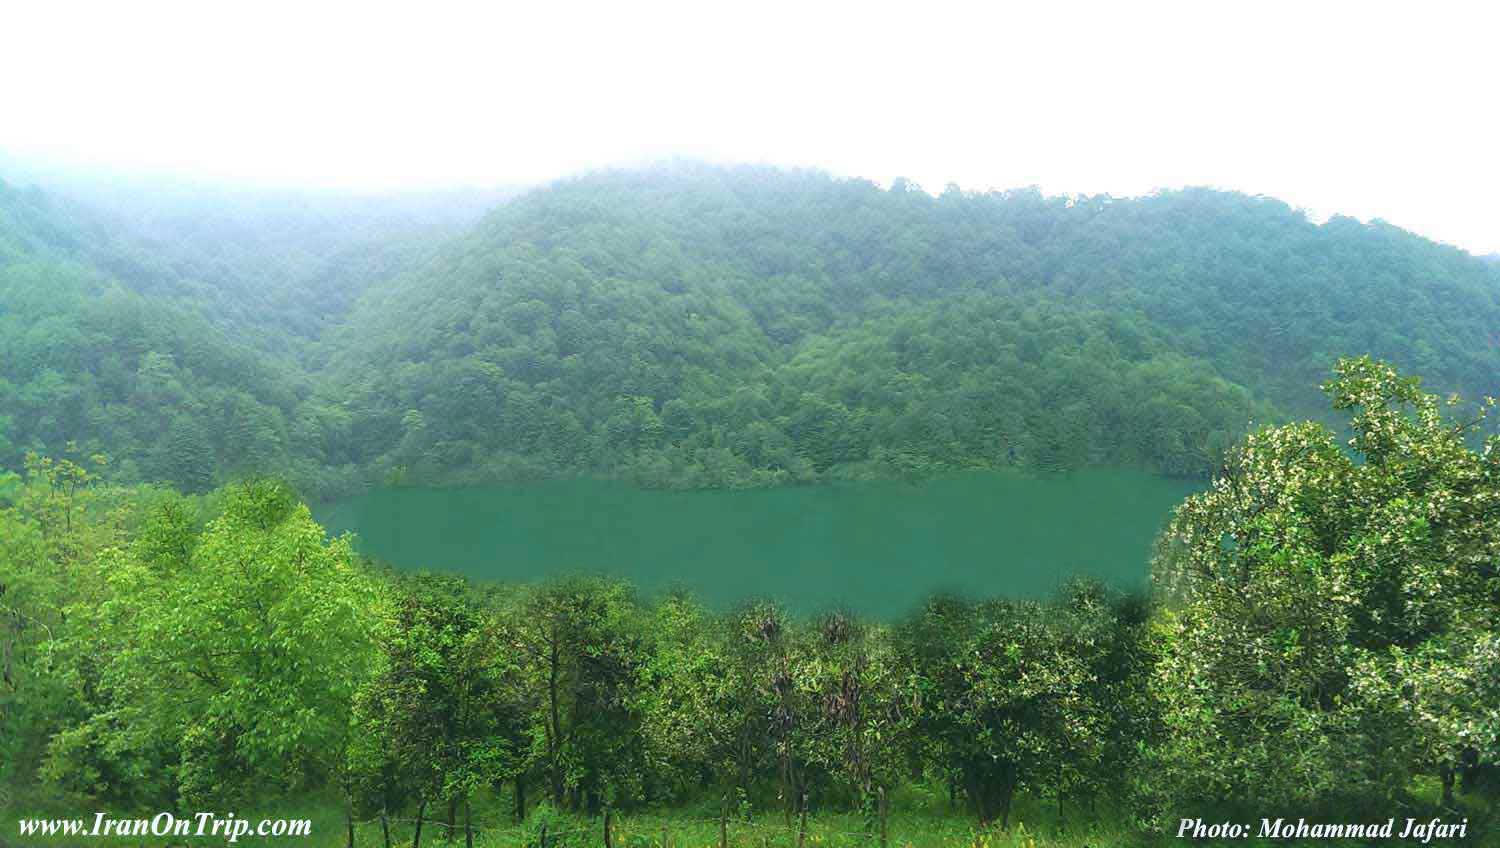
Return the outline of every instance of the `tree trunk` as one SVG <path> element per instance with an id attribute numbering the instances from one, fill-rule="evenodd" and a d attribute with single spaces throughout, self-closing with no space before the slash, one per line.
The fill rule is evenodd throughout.
<path id="1" fill-rule="evenodd" d="M 806 823 L 807 803 L 806 793 L 804 792 L 799 795 L 799 819 L 797 844 L 798 848 L 804 848 L 806 833 Z"/>
<path id="2" fill-rule="evenodd" d="M 885 787 L 881 786 L 877 790 L 878 795 L 877 799 L 879 822 L 879 830 L 880 844 L 881 848 L 887 848 L 888 834 L 887 826 L 888 818 L 888 805 Z"/>
<path id="3" fill-rule="evenodd" d="M 14 692 L 17 688 L 12 672 L 12 665 L 13 639 L 7 639 L 0 643 L 0 679 L 10 691 Z"/>
<path id="4" fill-rule="evenodd" d="M 554 631 L 551 646 L 549 676 L 549 724 L 548 729 L 549 769 L 553 802 L 560 808 L 563 804 L 563 784 L 558 755 L 560 747 L 560 727 L 558 694 L 560 658 L 556 635 Z"/>
<path id="5" fill-rule="evenodd" d="M 391 841 L 386 808 L 382 807 L 380 815 L 380 820 L 383 837 L 383 842 L 384 848 L 391 848 Z"/>
<path id="6" fill-rule="evenodd" d="M 1006 763 L 996 769 L 993 765 L 970 763 L 964 766 L 962 770 L 964 789 L 974 813 L 982 826 L 989 826 L 997 816 L 1001 819 L 1002 827 L 1008 829 L 1009 816 L 1017 780 L 1015 764 Z"/>
<path id="7" fill-rule="evenodd" d="M 1461 780 L 1460 785 L 1465 792 L 1471 791 L 1480 783 L 1482 772 L 1482 765 L 1476 748 L 1470 746 L 1461 751 L 1458 767 Z"/>
<path id="8" fill-rule="evenodd" d="M 1014 766 L 1007 765 L 1005 772 L 1005 776 L 1002 790 L 1001 803 L 1002 829 L 1007 830 L 1016 783 Z"/>
<path id="9" fill-rule="evenodd" d="M 420 848 L 420 842 L 425 810 L 428 800 L 424 798 L 420 803 L 418 808 L 413 841 L 413 848 Z"/>
<path id="10" fill-rule="evenodd" d="M 990 823 L 991 811 L 988 807 L 985 795 L 981 786 L 977 769 L 966 766 L 964 772 L 965 792 L 969 800 L 972 810 L 982 827 Z"/>
<path id="11" fill-rule="evenodd" d="M 750 785 L 750 743 L 742 735 L 738 763 L 738 773 L 737 788 L 740 792 L 734 797 L 749 797 Z"/>
<path id="12" fill-rule="evenodd" d="M 346 804 L 346 823 L 347 835 L 346 848 L 354 848 L 355 844 L 355 826 L 352 814 L 352 807 Z"/>
<path id="13" fill-rule="evenodd" d="M 451 839 L 454 832 L 456 820 L 456 810 L 459 799 L 455 796 L 449 798 L 448 802 L 446 822 L 446 837 Z"/>
<path id="14" fill-rule="evenodd" d="M 605 848 L 613 848 L 611 830 L 612 818 L 610 809 L 606 808 L 604 813 L 603 826 L 604 844 Z"/>
<path id="15" fill-rule="evenodd" d="M 725 796 L 721 804 L 719 844 L 720 848 L 727 848 L 727 824 L 729 804 L 728 796 Z"/>
<path id="16" fill-rule="evenodd" d="M 788 775 L 789 771 L 789 765 L 787 759 L 783 756 L 781 765 L 778 771 L 779 790 L 780 796 L 784 801 L 783 807 L 786 826 L 790 828 L 792 824 L 792 819 L 795 803 L 792 796 L 790 782 Z"/>
<path id="17" fill-rule="evenodd" d="M 466 795 L 464 801 L 466 848 L 473 848 L 473 834 L 471 808 L 469 799 Z"/>
<path id="18" fill-rule="evenodd" d="M 1444 763 L 1439 770 L 1442 783 L 1442 798 L 1441 802 L 1444 807 L 1451 810 L 1455 805 L 1453 790 L 1455 781 L 1455 771 L 1450 763 Z"/>
<path id="19" fill-rule="evenodd" d="M 515 819 L 518 824 L 524 822 L 526 815 L 525 780 L 523 775 L 518 775 L 515 779 Z"/>

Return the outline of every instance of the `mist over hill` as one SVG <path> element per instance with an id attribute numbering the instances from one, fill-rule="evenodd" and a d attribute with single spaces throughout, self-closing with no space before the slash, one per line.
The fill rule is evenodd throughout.
<path id="1" fill-rule="evenodd" d="M 1318 388 L 1338 355 L 1372 354 L 1468 398 L 1500 392 L 1500 266 L 1384 224 L 1335 218 L 1319 226 L 1277 200 L 1194 188 L 1133 199 L 1048 197 L 1034 191 L 929 194 L 899 180 L 891 189 L 816 172 L 678 163 L 589 174 L 510 196 L 502 191 L 371 197 L 183 190 L 180 194 L 0 186 L 0 466 L 19 467 L 25 451 L 108 451 L 123 479 L 164 479 L 191 491 L 248 471 L 275 471 L 316 497 L 383 481 L 449 483 L 597 474 L 674 487 L 765 485 L 846 477 L 912 477 L 970 466 L 1045 471 L 1114 463 L 1195 478 L 1212 472 L 1224 447 L 1255 423 L 1320 411 Z"/>

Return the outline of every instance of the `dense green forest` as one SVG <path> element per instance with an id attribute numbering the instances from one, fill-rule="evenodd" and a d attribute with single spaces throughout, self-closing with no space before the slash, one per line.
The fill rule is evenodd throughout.
<path id="1" fill-rule="evenodd" d="M 1024 823 L 1070 848 L 1168 836 L 1177 820 L 1468 818 L 1476 839 L 1495 832 L 1500 732 L 1500 444 L 1488 396 L 1500 394 L 1500 265 L 1380 223 L 1317 222 L 1275 200 L 1196 188 L 1130 199 L 887 188 L 816 172 L 680 163 L 586 175 L 529 190 L 368 196 L 0 181 L 0 810 L 7 816 L 318 806 L 321 845 L 412 843 L 473 836 L 485 845 L 675 844 L 653 815 L 705 845 L 1037 845 Z M 1109 465 L 1199 481 L 1158 537 L 1148 593 L 1074 580 L 1049 599 L 930 597 L 889 621 L 837 610 L 802 616 L 795 598 L 760 599 L 722 610 L 682 592 L 653 596 L 606 576 L 488 585 L 371 562 L 316 522 L 309 506 L 369 487 L 607 477 L 655 488 L 717 488 L 922 477 L 971 469 L 1009 469 L 1035 475 Z"/>
<path id="2" fill-rule="evenodd" d="M 1108 463 L 1206 479 L 1230 443 L 1257 424 L 1322 414 L 1316 387 L 1337 355 L 1368 352 L 1426 376 L 1431 387 L 1475 397 L 1494 392 L 1500 357 L 1500 267 L 1389 226 L 1337 218 L 1320 225 L 1273 199 L 1196 189 L 1132 199 L 1046 197 L 1034 191 L 929 194 L 901 181 L 889 189 L 817 173 L 679 163 L 568 179 L 521 194 L 474 223 L 479 209 L 508 195 L 320 198 L 179 189 L 152 193 L 0 187 L 0 466 L 20 470 L 26 453 L 108 452 L 116 482 L 162 481 L 192 493 L 260 471 L 286 476 L 304 496 L 323 500 L 376 482 L 461 483 L 589 474 L 666 487 L 747 486 L 841 478 L 908 477 L 972 467 L 1045 471 Z"/>
<path id="3" fill-rule="evenodd" d="M 718 613 L 680 594 L 650 600 L 611 580 L 576 578 L 538 585 L 472 585 L 452 577 L 390 573 L 356 557 L 347 538 L 330 540 L 285 484 L 248 479 L 200 496 L 105 480 L 106 458 L 30 459 L 25 475 L 0 478 L 0 607 L 5 668 L 0 693 L 0 787 L 25 815 L 177 809 L 301 808 L 320 797 L 333 809 L 317 844 L 427 844 L 446 837 L 487 845 L 599 845 L 669 845 L 639 824 L 650 810 L 674 810 L 703 844 L 770 845 L 859 845 L 1038 845 L 1017 819 L 1049 822 L 1058 844 L 1113 844 L 1172 833 L 1182 817 L 1257 822 L 1262 815 L 1344 823 L 1461 815 L 1473 845 L 1493 832 L 1500 726 L 1500 436 L 1472 447 L 1479 425 L 1382 362 L 1345 359 L 1326 391 L 1354 437 L 1348 444 L 1316 421 L 1263 428 L 1230 446 L 1210 489 L 1186 499 L 1160 537 L 1150 597 L 1075 582 L 1048 603 L 934 597 L 901 621 L 868 621 L 838 612 L 800 619 L 765 601 Z"/>
<path id="4" fill-rule="evenodd" d="M 251 470 L 271 470 L 296 451 L 297 412 L 311 393 L 319 337 L 347 313 L 365 285 L 420 262 L 443 239 L 468 226 L 499 193 L 373 198 L 214 192 L 149 184 L 128 190 L 88 182 L 66 196 L 0 182 L 0 465 L 17 471 L 27 450 L 60 451 L 73 442 L 92 450 L 107 449 L 122 460 L 111 473 L 120 480 L 162 480 L 192 491 Z"/>

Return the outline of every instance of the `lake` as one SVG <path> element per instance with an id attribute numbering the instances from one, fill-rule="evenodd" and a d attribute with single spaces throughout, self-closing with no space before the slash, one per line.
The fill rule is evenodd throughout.
<path id="1" fill-rule="evenodd" d="M 812 612 L 836 606 L 875 616 L 901 615 L 934 590 L 970 595 L 1045 596 L 1070 574 L 1091 574 L 1122 587 L 1145 586 L 1151 543 L 1174 505 L 1198 487 L 1192 483 L 1123 470 L 1089 470 L 1060 476 L 1033 477 L 979 471 L 912 484 L 895 482 L 849 483 L 773 489 L 698 491 L 642 490 L 614 480 L 567 480 L 506 487 L 377 489 L 316 511 L 331 533 L 355 531 L 360 551 L 404 569 L 450 570 L 484 581 L 522 581 L 570 573 L 606 573 L 627 579 L 649 594 L 681 586 L 720 608 L 750 597 L 775 597 L 796 612 Z"/>

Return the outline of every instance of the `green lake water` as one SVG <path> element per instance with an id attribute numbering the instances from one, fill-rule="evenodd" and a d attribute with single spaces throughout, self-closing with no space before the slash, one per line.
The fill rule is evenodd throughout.
<path id="1" fill-rule="evenodd" d="M 456 571 L 483 581 L 522 581 L 572 573 L 604 573 L 628 579 L 647 594 L 682 586 L 709 603 L 722 607 L 751 597 L 774 597 L 799 613 L 839 606 L 878 617 L 903 614 L 930 592 L 951 591 L 973 596 L 1042 597 L 1073 573 L 1097 576 L 1121 587 L 1144 586 L 1151 543 L 1174 505 L 1196 488 L 1190 483 L 1121 470 L 1092 470 L 1039 478 L 999 473 L 970 473 L 912 484 L 888 482 L 727 491 L 653 491 L 605 480 L 572 480 L 506 487 L 377 489 L 317 511 L 330 532 L 354 531 L 360 551 L 402 568 Z"/>

